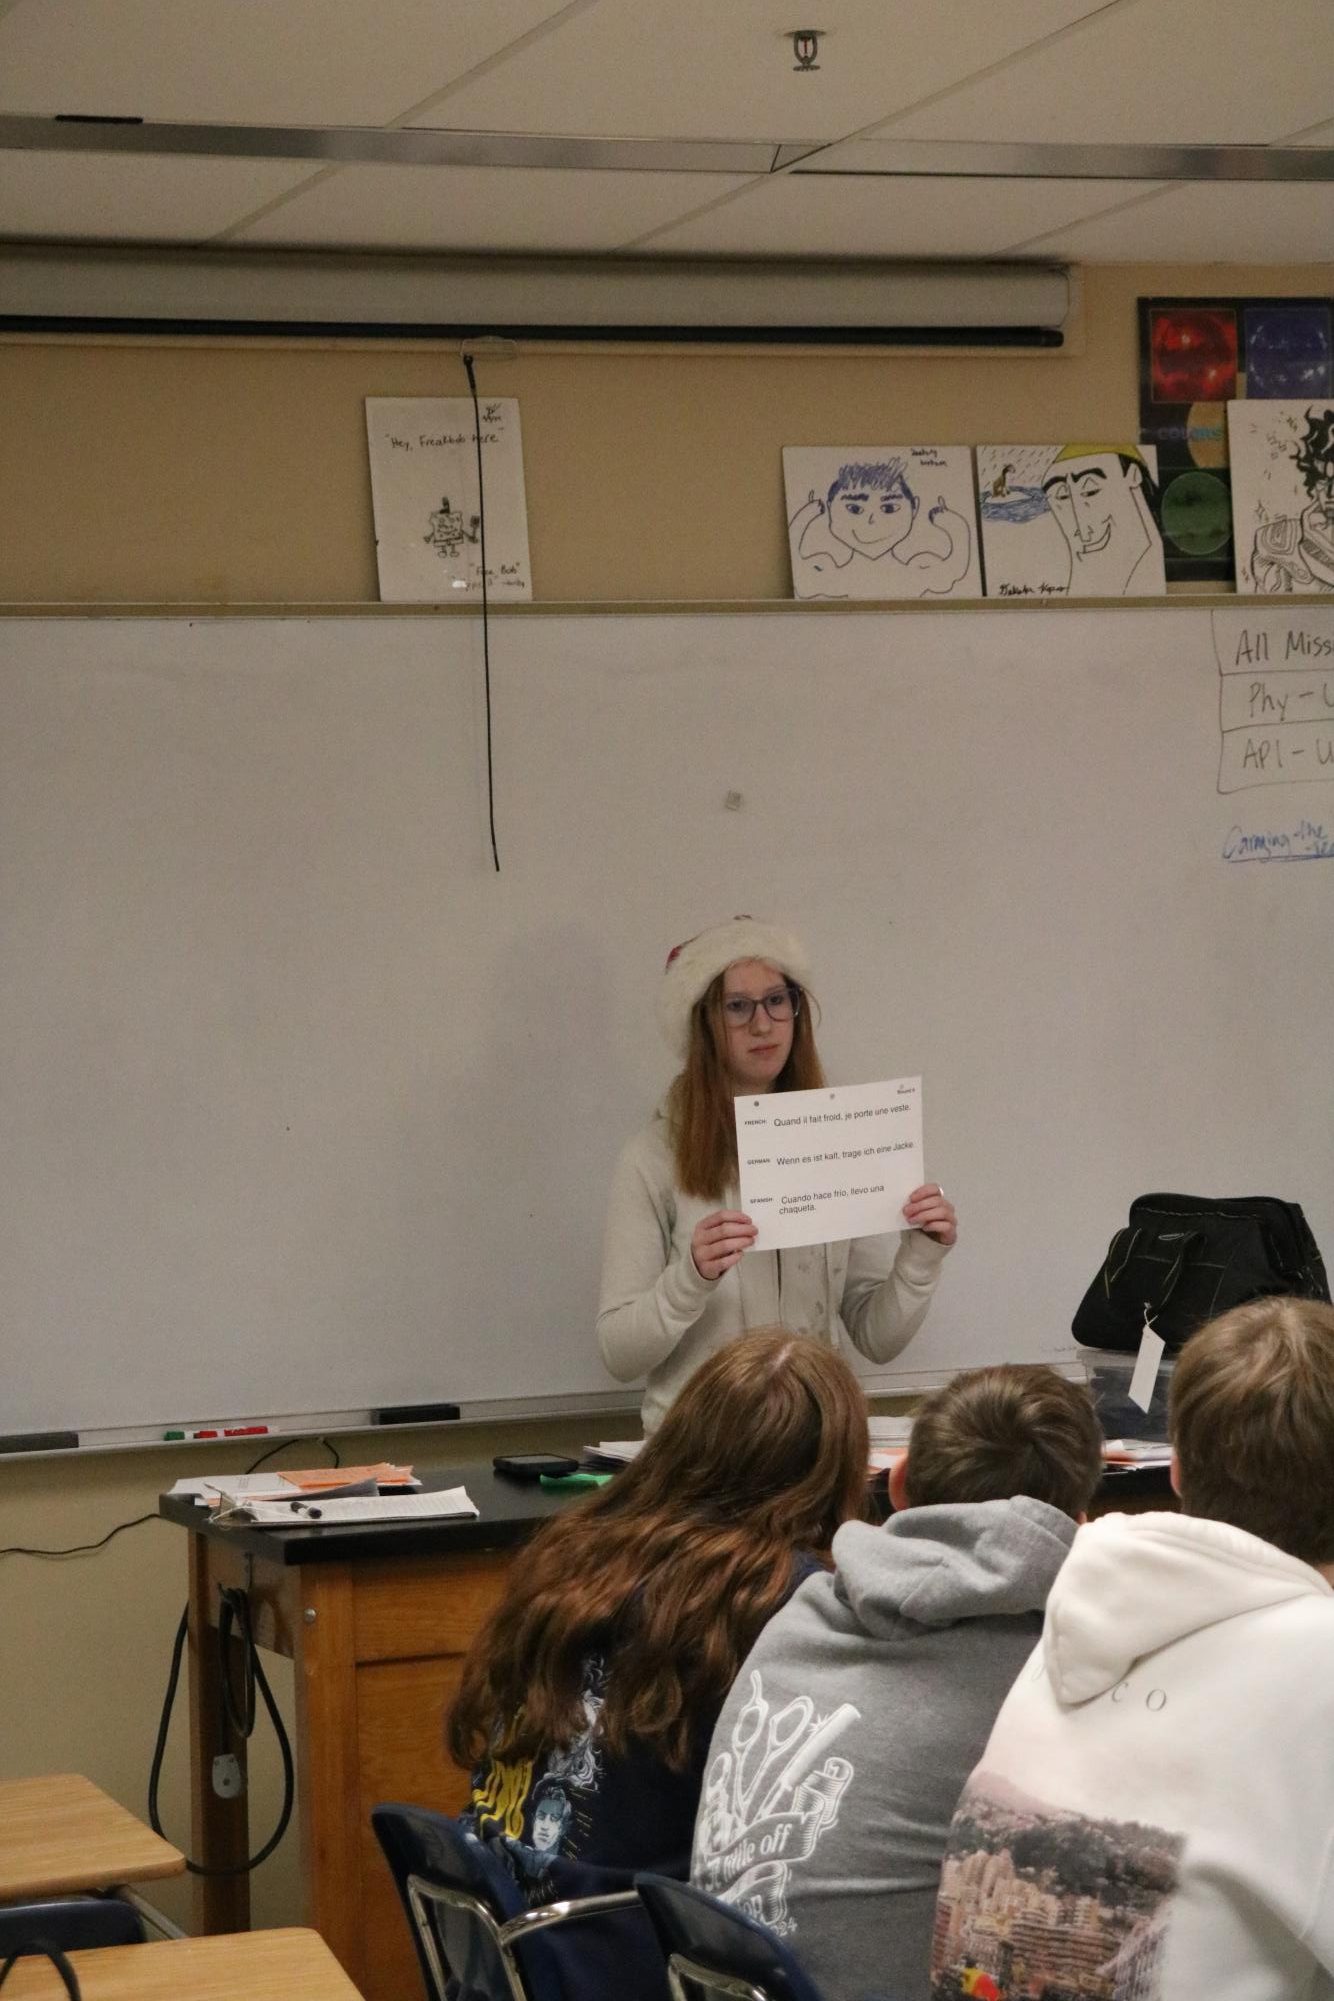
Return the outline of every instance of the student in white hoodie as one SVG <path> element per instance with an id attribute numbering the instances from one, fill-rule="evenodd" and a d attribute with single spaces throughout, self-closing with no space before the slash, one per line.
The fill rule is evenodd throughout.
<path id="1" fill-rule="evenodd" d="M 1170 1389 L 1175 1479 L 1183 1512 L 1108 1516 L 1082 1530 L 1049 1598 L 1043 1641 L 1011 1691 L 953 1820 L 933 1938 L 933 1997 L 1070 1997 L 1070 2001 L 1329 2001 L 1334 1981 L 1334 1308 L 1314 1302 L 1274 1298 L 1236 1309 L 1203 1329 L 1183 1348 Z"/>
<path id="2" fill-rule="evenodd" d="M 936 1892 L 951 1815 L 1006 1692 L 1040 1634 L 1044 1603 L 1102 1473 L 1101 1434 L 1088 1392 L 1045 1367 L 1000 1366 L 963 1373 L 924 1403 L 890 1485 L 897 1513 L 882 1527 L 847 1522 L 833 1537 L 834 1574 L 813 1576 L 764 1628 L 743 1665 L 714 1730 L 695 1830 L 692 1881 L 782 1933 L 829 2001 L 927 2001 Z"/>

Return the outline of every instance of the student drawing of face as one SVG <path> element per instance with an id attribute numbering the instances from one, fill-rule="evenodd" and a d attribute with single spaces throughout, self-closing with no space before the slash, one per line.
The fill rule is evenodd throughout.
<path id="1" fill-rule="evenodd" d="M 1053 464 L 1042 484 L 1048 505 L 1067 542 L 1071 560 L 1070 590 L 1077 595 L 1127 595 L 1133 574 L 1158 537 L 1143 491 L 1143 468 L 1137 457 L 1110 449 L 1067 449 Z"/>
<path id="2" fill-rule="evenodd" d="M 908 486 L 901 461 L 896 458 L 882 463 L 842 465 L 827 495 L 829 532 L 836 540 L 870 558 L 877 558 L 894 549 L 912 530 L 919 501 Z"/>

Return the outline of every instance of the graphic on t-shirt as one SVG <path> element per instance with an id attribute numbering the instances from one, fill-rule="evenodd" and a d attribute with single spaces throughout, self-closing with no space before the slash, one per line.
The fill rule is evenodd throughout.
<path id="1" fill-rule="evenodd" d="M 544 1890 L 550 1863 L 561 1851 L 574 1816 L 574 1804 L 570 1796 L 559 1784 L 536 1787 L 531 1798 L 531 1842 L 512 1837 L 503 1837 L 503 1845 L 514 1873 L 521 1884 Z"/>
<path id="2" fill-rule="evenodd" d="M 933 1939 L 931 2001 L 974 1995 L 986 2001 L 1042 2001 L 1049 1997 L 1078 1997 L 1078 2001 L 1160 2001 L 1162 1956 L 1169 1900 L 1177 1885 L 1184 1835 L 1142 1823 L 1092 1817 L 1048 1805 L 993 1774 L 981 1772 L 969 1782 L 956 1812 L 942 1872 Z"/>
<path id="3" fill-rule="evenodd" d="M 558 1855 L 578 1857 L 591 1816 L 591 1804 L 602 1777 L 600 1721 L 605 1698 L 606 1667 L 602 1656 L 589 1657 L 581 1699 L 585 1727 L 564 1747 L 549 1751 L 541 1760 L 491 1761 L 473 1778 L 471 1809 L 479 1836 L 492 1839 L 524 1889 L 545 1894 L 550 1863 Z"/>
<path id="4" fill-rule="evenodd" d="M 855 1773 L 850 1760 L 826 1753 L 839 1736 L 860 1718 L 860 1711 L 848 1702 L 821 1716 L 808 1696 L 796 1696 L 777 1711 L 764 1696 L 761 1673 L 750 1670 L 750 1694 L 730 1732 L 730 1748 L 720 1750 L 712 1760 L 704 1783 L 692 1868 L 693 1881 L 783 1935 L 797 1930 L 786 1903 L 791 1864 L 812 1855 L 822 1835 L 837 1822 L 840 1801 Z"/>
<path id="5" fill-rule="evenodd" d="M 526 1759 L 509 1762 L 493 1758 L 474 1778 L 470 1806 L 483 1832 L 497 1831 L 503 1835 L 518 1838 L 523 1832 L 524 1812 L 533 1774 L 533 1760 Z"/>

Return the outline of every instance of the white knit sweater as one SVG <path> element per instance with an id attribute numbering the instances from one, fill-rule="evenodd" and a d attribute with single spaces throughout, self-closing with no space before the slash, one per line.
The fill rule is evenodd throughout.
<path id="1" fill-rule="evenodd" d="M 716 1201 L 687 1196 L 677 1187 L 667 1121 L 661 1106 L 645 1129 L 626 1145 L 616 1167 L 609 1195 L 597 1336 L 605 1365 L 619 1381 L 647 1375 L 642 1422 L 650 1433 L 687 1379 L 706 1357 L 750 1328 L 779 1324 L 835 1344 L 844 1332 L 867 1359 L 883 1364 L 899 1353 L 922 1325 L 947 1249 L 920 1231 L 905 1231 L 897 1246 L 891 1234 L 777 1252 L 749 1252 L 717 1281 L 701 1278 L 690 1251 L 696 1222 L 717 1208 L 740 1206 L 735 1190 Z"/>

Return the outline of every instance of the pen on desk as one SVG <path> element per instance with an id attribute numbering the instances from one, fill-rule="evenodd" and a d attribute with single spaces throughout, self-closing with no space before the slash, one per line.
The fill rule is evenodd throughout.
<path id="1" fill-rule="evenodd" d="M 287 1504 L 294 1513 L 303 1514 L 309 1518 L 318 1520 L 322 1518 L 322 1510 L 302 1500 L 294 1499 Z"/>

